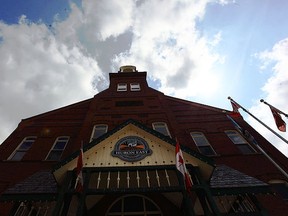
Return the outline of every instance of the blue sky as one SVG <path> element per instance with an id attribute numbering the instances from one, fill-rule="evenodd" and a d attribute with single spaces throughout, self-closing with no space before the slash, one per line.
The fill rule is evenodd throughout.
<path id="1" fill-rule="evenodd" d="M 247 100 L 247 104 L 252 99 L 251 96 L 254 98 L 261 94 L 261 88 L 270 75 L 269 72 L 259 74 L 259 65 L 261 64 L 256 57 L 253 57 L 255 54 L 271 48 L 279 41 L 286 38 L 288 33 L 288 28 L 285 28 L 284 20 L 287 19 L 286 11 L 288 7 L 288 2 L 284 1 L 274 1 L 243 0 L 224 6 L 214 4 L 207 6 L 206 15 L 204 19 L 200 24 L 201 28 L 207 34 L 208 34 L 221 30 L 222 32 L 223 41 L 217 48 L 220 53 L 226 55 L 226 61 L 223 70 L 232 69 L 234 74 L 237 74 L 237 82 L 234 90 L 241 90 L 242 94 L 240 100 Z M 243 83 L 244 83 L 251 88 L 243 88 Z M 246 99 L 247 95 L 249 95 L 249 100 Z M 271 68 L 266 69 L 271 71 Z"/>
<path id="2" fill-rule="evenodd" d="M 37 22 L 41 20 L 47 24 L 52 24 L 54 21 L 55 15 L 59 16 L 59 19 L 65 19 L 70 11 L 70 2 L 80 3 L 78 1 L 54 0 L 29 0 L 25 1 L 17 0 L 1 0 L 0 14 L 1 20 L 9 24 L 18 24 L 19 19 L 22 15 L 26 15 L 28 19 L 32 21 Z"/>
<path id="3" fill-rule="evenodd" d="M 17 123 L 22 119 L 89 98 L 108 87 L 108 72 L 116 72 L 121 65 L 132 64 L 140 71 L 147 71 L 150 86 L 164 92 L 165 94 L 196 102 L 231 110 L 231 106 L 226 97 L 231 97 L 278 132 L 268 107 L 258 101 L 262 98 L 287 113 L 288 109 L 288 30 L 286 26 L 288 1 L 282 0 L 205 0 L 197 1 L 151 0 L 135 1 L 101 0 L 95 1 L 81 0 L 0 0 L 0 79 L 1 101 L 6 101 L 0 107 L 0 143 L 17 127 Z M 285 143 L 241 111 L 245 119 L 288 157 L 288 147 Z M 288 140 L 287 133 L 279 133 Z"/>

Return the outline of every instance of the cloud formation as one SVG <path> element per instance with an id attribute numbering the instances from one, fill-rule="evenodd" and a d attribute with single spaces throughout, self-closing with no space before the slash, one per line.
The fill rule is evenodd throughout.
<path id="1" fill-rule="evenodd" d="M 262 98 L 267 102 L 287 114 L 288 100 L 287 102 L 288 90 L 288 77 L 287 73 L 288 63 L 288 38 L 282 40 L 275 44 L 271 50 L 267 50 L 262 52 L 257 55 L 262 63 L 261 68 L 263 70 L 268 68 L 272 72 L 270 77 L 265 84 L 262 89 L 264 97 Z M 252 113 L 257 114 L 257 117 L 263 121 L 267 125 L 276 132 L 281 135 L 284 139 L 288 140 L 288 134 L 279 131 L 276 126 L 272 115 L 269 107 L 257 101 L 257 105 L 254 106 L 250 109 Z M 257 122 L 250 117 L 249 116 L 248 122 L 258 130 L 262 134 L 283 153 L 288 157 L 288 145 L 275 135 Z M 286 122 L 288 131 L 288 123 L 286 117 L 282 116 L 282 119 Z"/>
<path id="2" fill-rule="evenodd" d="M 77 46 L 71 46 L 69 47 L 62 43 L 60 43 L 45 25 L 40 23 L 30 23 L 23 15 L 20 19 L 18 24 L 12 25 L 8 25 L 4 23 L 0 23 L 0 33 L 1 37 L 0 48 L 0 63 L 1 67 L 0 80 L 0 101 L 2 101 L 0 109 L 0 117 L 1 125 L 0 136 L 2 140 L 13 130 L 21 119 L 25 118 L 85 99 L 94 94 L 97 90 L 93 89 L 92 82 L 95 76 L 102 77 L 101 72 L 96 61 L 92 58 L 84 55 Z"/>
<path id="3" fill-rule="evenodd" d="M 143 1 L 133 0 L 120 1 L 116 0 L 101 0 L 95 1 L 83 0 L 81 6 L 71 3 L 69 12 L 63 21 L 56 15 L 53 23 L 46 24 L 41 21 L 30 21 L 23 14 L 18 23 L 9 25 L 0 21 L 0 90 L 6 94 L 0 94 L 0 100 L 5 102 L 0 108 L 0 119 L 1 123 L 0 138 L 0 143 L 15 129 L 20 120 L 34 115 L 89 98 L 98 92 L 108 87 L 108 73 L 118 71 L 119 66 L 129 64 L 135 65 L 139 71 L 148 71 L 148 80 L 160 90 L 166 94 L 194 101 L 213 104 L 218 99 L 224 100 L 229 94 L 227 91 L 235 86 L 227 82 L 237 82 L 230 69 L 226 70 L 221 70 L 226 58 L 218 52 L 219 45 L 225 42 L 225 34 L 222 34 L 223 29 L 215 29 L 209 33 L 203 31 L 199 24 L 204 20 L 208 7 L 212 5 L 219 5 L 218 9 L 235 3 L 235 0 L 181 0 L 177 1 L 171 0 L 147 0 Z M 287 103 L 281 99 L 287 97 L 287 76 L 284 71 L 287 66 L 287 39 L 276 44 L 271 51 L 266 51 L 258 54 L 259 59 L 263 61 L 263 67 L 269 67 L 266 62 L 271 62 L 273 66 L 273 73 L 263 88 L 264 99 L 281 109 L 287 107 Z M 266 106 L 253 106 L 251 111 L 256 113 L 267 122 L 273 121 Z M 272 139 L 272 144 L 279 145 L 279 150 L 287 151 L 285 147 Z M 258 125 L 251 122 L 258 130 Z"/>
<path id="4" fill-rule="evenodd" d="M 2 140 L 15 128 L 20 119 L 25 118 L 90 97 L 107 86 L 108 72 L 117 71 L 119 66 L 126 64 L 134 64 L 140 69 L 149 71 L 150 78 L 159 82 L 161 86 L 161 90 L 168 94 L 174 94 L 176 89 L 183 98 L 191 95 L 187 93 L 187 87 L 194 86 L 194 95 L 198 81 L 203 78 L 201 71 L 206 71 L 207 67 L 217 60 L 217 55 L 211 53 L 206 39 L 199 36 L 196 27 L 197 20 L 201 20 L 205 13 L 205 8 L 209 1 L 128 1 L 120 2 L 116 0 L 106 1 L 90 1 L 84 0 L 80 9 L 76 4 L 71 3 L 71 11 L 64 20 L 59 20 L 56 15 L 54 23 L 47 25 L 41 21 L 33 22 L 24 15 L 19 19 L 19 23 L 10 25 L 0 22 L 0 64 L 1 69 L 0 90 L 5 93 L 0 96 L 0 101 L 7 101 L 0 107 L 0 119 L 3 126 L 0 136 Z"/>
<path id="5" fill-rule="evenodd" d="M 219 86 L 218 81 L 219 76 L 211 71 L 214 63 L 220 62 L 221 58 L 217 53 L 213 51 L 213 47 L 221 40 L 221 34 L 217 34 L 213 43 L 203 36 L 197 29 L 197 22 L 201 21 L 205 13 L 206 6 L 210 1 L 202 1 L 146 1 L 137 8 L 137 13 L 134 14 L 132 27 L 133 37 L 130 49 L 123 53 L 121 53 L 114 58 L 114 65 L 132 64 L 137 65 L 138 68 L 149 71 L 148 75 L 153 80 L 161 80 L 161 85 L 160 90 L 168 94 L 177 96 L 183 98 L 188 98 L 194 96 L 200 97 L 212 92 L 216 93 Z"/>

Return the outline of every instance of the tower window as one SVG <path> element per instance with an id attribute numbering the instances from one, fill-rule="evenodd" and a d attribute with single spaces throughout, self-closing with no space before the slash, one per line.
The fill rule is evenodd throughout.
<path id="1" fill-rule="evenodd" d="M 37 137 L 27 137 L 25 138 L 24 138 L 20 145 L 17 148 L 8 159 L 8 160 L 12 160 L 19 161 L 23 158 L 26 153 L 31 147 L 34 142 L 35 142 L 36 138 Z"/>
<path id="2" fill-rule="evenodd" d="M 157 131 L 166 136 L 172 137 L 171 136 L 166 123 L 162 122 L 155 122 L 153 123 L 152 124 L 153 129 Z"/>
<path id="3" fill-rule="evenodd" d="M 125 83 L 118 83 L 117 87 L 117 91 L 127 91 L 127 84 Z"/>
<path id="4" fill-rule="evenodd" d="M 67 143 L 68 143 L 69 137 L 58 137 L 50 151 L 46 159 L 46 160 L 50 160 L 55 161 L 60 160 L 60 159 L 65 148 Z"/>
<path id="5" fill-rule="evenodd" d="M 135 106 L 141 106 L 145 105 L 143 103 L 143 101 L 139 101 L 139 100 L 137 101 L 116 101 L 115 104 L 116 107 L 120 107 Z"/>
<path id="6" fill-rule="evenodd" d="M 130 90 L 133 91 L 140 91 L 141 89 L 140 88 L 140 84 L 138 83 L 130 83 Z"/>
<path id="7" fill-rule="evenodd" d="M 229 130 L 230 131 L 225 131 L 226 134 L 231 140 L 238 148 L 243 154 L 248 154 L 255 153 L 255 151 L 249 144 L 237 131 Z"/>
<path id="8" fill-rule="evenodd" d="M 107 132 L 108 128 L 108 125 L 102 124 L 98 124 L 100 125 L 95 125 L 93 129 L 91 137 L 91 142 L 94 139 L 96 139 Z"/>
<path id="9" fill-rule="evenodd" d="M 205 155 L 216 155 L 215 151 L 214 150 L 208 141 L 203 133 L 197 132 L 191 132 L 190 134 L 196 145 L 200 152 Z"/>

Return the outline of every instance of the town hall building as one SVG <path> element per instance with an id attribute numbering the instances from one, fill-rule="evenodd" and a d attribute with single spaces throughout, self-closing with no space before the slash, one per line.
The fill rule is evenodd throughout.
<path id="1" fill-rule="evenodd" d="M 138 72 L 135 66 L 121 66 L 118 72 L 109 74 L 110 82 L 109 87 L 92 98 L 22 120 L 18 126 L 0 146 L 0 216 L 20 216 L 76 215 L 125 216 L 132 215 L 159 216 L 244 215 L 268 215 L 277 216 L 286 215 L 288 211 L 288 159 L 243 119 L 241 115 L 231 111 L 169 96 L 148 86 L 146 72 Z M 175 149 L 176 144 L 180 145 L 184 163 L 192 186 L 188 188 L 181 172 L 176 168 Z M 79 158 L 82 154 L 83 165 L 81 169 L 82 177 L 82 189 L 77 191 L 76 186 L 79 182 Z"/>

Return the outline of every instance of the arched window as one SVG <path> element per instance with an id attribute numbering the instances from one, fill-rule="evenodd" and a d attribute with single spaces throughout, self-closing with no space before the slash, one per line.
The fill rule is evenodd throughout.
<path id="1" fill-rule="evenodd" d="M 248 154 L 255 153 L 255 151 L 249 144 L 237 131 L 232 130 L 229 130 L 225 131 L 226 134 L 231 140 L 238 148 L 243 154 Z"/>
<path id="2" fill-rule="evenodd" d="M 205 155 L 216 155 L 215 151 L 214 150 L 208 141 L 203 133 L 199 132 L 191 132 L 190 134 L 196 145 L 201 153 Z"/>
<path id="3" fill-rule="evenodd" d="M 22 160 L 22 159 L 27 152 L 31 147 L 34 142 L 35 142 L 36 138 L 37 137 L 27 137 L 25 138 L 24 138 L 20 144 L 16 149 L 10 156 L 8 159 L 9 160 L 13 160 L 18 161 Z"/>
<path id="4" fill-rule="evenodd" d="M 111 205 L 106 213 L 106 216 L 113 216 L 111 215 L 117 216 L 136 215 L 157 216 L 161 216 L 163 215 L 160 209 L 157 205 L 157 204 L 147 197 L 139 195 L 125 195 L 127 196 L 123 196 L 118 199 Z"/>

